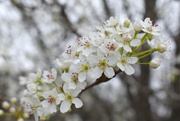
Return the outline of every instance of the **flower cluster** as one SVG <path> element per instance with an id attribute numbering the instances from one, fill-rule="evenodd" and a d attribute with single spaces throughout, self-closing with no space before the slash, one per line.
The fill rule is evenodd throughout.
<path id="1" fill-rule="evenodd" d="M 24 121 L 24 119 L 28 119 L 29 118 L 29 114 L 25 112 L 24 113 L 23 107 L 24 109 L 24 106 L 20 100 L 20 104 L 18 104 L 17 98 L 13 97 L 10 99 L 10 102 L 6 101 L 3 101 L 2 104 L 2 108 L 4 109 L 0 109 L 0 116 L 14 116 L 15 119 L 17 119 L 17 121 Z"/>
<path id="2" fill-rule="evenodd" d="M 38 116 L 41 116 L 41 118 L 45 118 L 50 115 L 60 110 L 60 112 L 64 113 L 70 111 L 73 103 L 76 108 L 81 108 L 83 104 L 78 95 L 86 88 L 87 84 L 86 80 L 88 79 L 95 80 L 99 78 L 103 75 L 110 79 L 115 76 L 115 70 L 120 70 L 128 75 L 131 75 L 136 72 L 132 65 L 135 64 L 143 64 L 138 62 L 138 60 L 150 55 L 155 52 L 157 52 L 167 58 L 170 57 L 167 47 L 171 44 L 169 39 L 165 39 L 161 36 L 160 32 L 160 28 L 158 25 L 154 25 L 152 21 L 147 17 L 144 21 L 140 21 L 133 23 L 128 19 L 126 19 L 123 24 L 119 22 L 119 18 L 115 17 L 110 17 L 110 19 L 103 23 L 103 26 L 98 26 L 96 31 L 92 31 L 87 35 L 79 38 L 70 45 L 69 44 L 64 52 L 63 52 L 61 60 L 57 59 L 56 62 L 59 68 L 58 71 L 54 68 L 50 72 L 45 70 L 43 73 L 39 68 L 38 73 L 33 73 L 29 75 L 27 85 L 27 90 L 24 91 L 25 96 L 24 98 L 25 110 L 29 113 L 35 115 L 36 120 L 38 120 Z M 151 68 L 156 68 L 160 65 L 161 61 L 160 59 L 154 59 L 149 62 L 145 63 L 150 65 Z M 150 45 L 150 50 L 141 50 L 141 47 L 146 43 Z M 59 79 L 57 75 L 60 69 L 61 73 L 60 77 Z"/>

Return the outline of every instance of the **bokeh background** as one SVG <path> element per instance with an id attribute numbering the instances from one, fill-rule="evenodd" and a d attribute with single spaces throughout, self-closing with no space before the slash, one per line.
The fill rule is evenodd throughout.
<path id="1" fill-rule="evenodd" d="M 128 18 L 133 22 L 139 20 L 144 20 L 144 18 L 149 17 L 162 27 L 162 34 L 171 39 L 172 40 L 171 47 L 172 56 L 170 60 L 163 60 L 161 67 L 155 70 L 150 69 L 148 65 L 139 66 L 135 66 L 136 72 L 133 76 L 128 76 L 123 73 L 118 74 L 115 78 L 106 83 L 101 84 L 88 90 L 81 95 L 81 98 L 85 105 L 80 109 L 73 108 L 73 112 L 64 114 L 57 113 L 49 118 L 48 121 L 180 121 L 180 0 L 0 0 L 0 103 L 4 100 L 8 99 L 13 96 L 20 98 L 22 93 L 22 90 L 26 88 L 23 84 L 26 76 L 31 72 L 35 72 L 39 68 L 49 70 L 53 67 L 55 67 L 54 62 L 55 58 L 60 58 L 66 44 L 72 42 L 78 37 L 84 35 L 93 30 L 95 30 L 97 25 L 100 25 L 111 16 L 116 16 L 120 17 L 122 21 Z M 0 121 L 16 121 L 11 117 L 0 117 Z M 142 60 L 142 62 L 148 62 L 154 55 L 151 57 L 147 57 Z M 27 121 L 34 121 L 33 116 Z"/>

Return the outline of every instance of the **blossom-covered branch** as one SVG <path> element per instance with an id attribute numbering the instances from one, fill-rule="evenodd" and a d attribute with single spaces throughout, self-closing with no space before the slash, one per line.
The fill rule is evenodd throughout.
<path id="1" fill-rule="evenodd" d="M 161 29 L 158 25 L 154 25 L 150 18 L 146 18 L 143 22 L 142 20 L 133 23 L 128 19 L 125 20 L 124 23 L 120 23 L 118 17 L 110 17 L 110 19 L 103 23 L 103 26 L 98 26 L 96 31 L 91 31 L 88 35 L 78 38 L 70 45 L 68 45 L 66 49 L 63 53 L 61 59 L 57 59 L 56 62 L 61 72 L 59 78 L 57 70 L 53 67 L 50 72 L 46 70 L 43 73 L 40 68 L 37 73 L 31 73 L 27 79 L 28 81 L 26 82 L 27 88 L 24 92 L 24 96 L 23 100 L 25 108 L 24 111 L 35 115 L 35 119 L 37 121 L 39 116 L 43 119 L 53 114 L 60 110 L 61 113 L 65 113 L 71 110 L 71 106 L 73 103 L 77 109 L 83 106 L 83 102 L 81 101 L 80 96 L 83 92 L 92 87 L 101 83 L 109 81 L 112 78 L 119 72 L 124 72 L 128 75 L 131 75 L 135 73 L 135 69 L 133 67 L 134 64 L 148 64 L 153 69 L 157 68 L 161 64 L 161 60 L 156 58 L 145 63 L 138 63 L 139 60 L 148 56 L 155 52 L 162 56 L 166 58 L 170 58 L 170 53 L 168 49 L 170 44 L 170 40 L 163 37 L 160 33 L 160 29 Z M 145 44 L 149 44 L 150 48 L 149 50 L 139 51 L 139 49 Z M 96 80 L 87 86 L 87 80 Z"/>

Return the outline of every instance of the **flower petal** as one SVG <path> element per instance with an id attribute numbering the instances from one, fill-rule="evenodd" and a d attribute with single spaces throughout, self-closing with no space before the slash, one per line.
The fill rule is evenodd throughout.
<path id="1" fill-rule="evenodd" d="M 134 73 L 135 72 L 134 68 L 130 65 L 125 65 L 125 73 L 128 75 L 130 75 Z"/>
<path id="2" fill-rule="evenodd" d="M 126 45 L 123 47 L 127 52 L 132 52 L 132 51 L 130 47 L 131 46 Z"/>
<path id="3" fill-rule="evenodd" d="M 137 62 L 138 60 L 138 58 L 136 57 L 129 57 L 127 60 L 127 61 L 129 64 L 133 64 Z"/>
<path id="4" fill-rule="evenodd" d="M 112 67 L 106 67 L 104 73 L 106 76 L 106 77 L 111 78 L 115 75 L 115 73 Z"/>
<path id="5" fill-rule="evenodd" d="M 83 72 L 78 75 L 78 80 L 81 82 L 85 81 L 86 77 L 86 72 Z"/>
<path id="6" fill-rule="evenodd" d="M 74 82 L 70 82 L 68 83 L 69 89 L 75 89 L 76 88 L 76 84 Z"/>
<path id="7" fill-rule="evenodd" d="M 141 40 L 139 39 L 133 39 L 130 43 L 130 45 L 134 47 L 135 46 L 137 46 L 141 44 Z"/>
<path id="8" fill-rule="evenodd" d="M 83 103 L 82 102 L 79 98 L 74 98 L 72 101 L 73 104 L 75 104 L 75 107 L 78 108 L 82 107 Z"/>
<path id="9" fill-rule="evenodd" d="M 123 72 L 124 70 L 124 66 L 122 65 L 123 64 L 118 62 L 117 65 Z"/>
<path id="10" fill-rule="evenodd" d="M 71 103 L 68 101 L 63 101 L 61 104 L 60 108 L 60 112 L 64 113 L 68 111 L 70 109 Z"/>
<path id="11" fill-rule="evenodd" d="M 101 77 L 101 76 L 103 72 L 99 67 L 95 67 L 95 68 L 90 69 L 88 74 L 91 78 L 96 79 L 100 77 Z"/>

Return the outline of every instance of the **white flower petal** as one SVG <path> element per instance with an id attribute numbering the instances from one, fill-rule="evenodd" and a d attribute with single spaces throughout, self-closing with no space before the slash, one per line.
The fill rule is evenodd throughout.
<path id="1" fill-rule="evenodd" d="M 61 77 L 63 81 L 64 80 L 66 82 L 70 82 L 71 80 L 71 75 L 68 73 L 63 73 Z"/>
<path id="2" fill-rule="evenodd" d="M 130 75 L 134 73 L 135 72 L 134 68 L 130 65 L 125 65 L 125 73 L 128 75 Z"/>
<path id="3" fill-rule="evenodd" d="M 132 52 L 132 48 L 131 50 L 130 46 L 126 45 L 123 47 L 127 52 Z"/>
<path id="4" fill-rule="evenodd" d="M 98 64 L 98 60 L 97 56 L 96 56 L 92 54 L 90 54 L 87 58 L 87 59 L 91 66 L 96 66 L 94 65 Z"/>
<path id="5" fill-rule="evenodd" d="M 38 117 L 37 112 L 34 112 L 34 115 L 35 121 L 38 121 Z"/>
<path id="6" fill-rule="evenodd" d="M 53 104 L 48 108 L 51 113 L 57 112 L 56 106 L 57 105 Z"/>
<path id="7" fill-rule="evenodd" d="M 90 49 L 86 49 L 84 50 L 83 50 L 82 54 L 86 56 L 88 56 L 90 53 L 91 55 L 91 53 Z"/>
<path id="8" fill-rule="evenodd" d="M 136 57 L 129 57 L 127 60 L 128 63 L 131 64 L 135 64 L 138 60 L 138 58 Z"/>
<path id="9" fill-rule="evenodd" d="M 116 56 L 112 54 L 108 57 L 108 65 L 111 66 L 115 65 L 117 62 L 118 61 L 117 56 Z"/>
<path id="10" fill-rule="evenodd" d="M 60 112 L 64 113 L 68 111 L 70 109 L 71 103 L 68 101 L 63 101 L 60 106 Z"/>
<path id="11" fill-rule="evenodd" d="M 49 107 L 50 103 L 49 104 L 47 100 L 43 100 L 45 101 L 41 101 L 43 102 L 41 103 L 43 107 L 44 108 Z"/>
<path id="12" fill-rule="evenodd" d="M 78 80 L 81 82 L 85 81 L 86 77 L 86 72 L 83 72 L 78 75 Z"/>
<path id="13" fill-rule="evenodd" d="M 76 88 L 76 84 L 74 82 L 70 82 L 68 83 L 69 89 L 75 89 Z"/>
<path id="14" fill-rule="evenodd" d="M 106 76 L 106 77 L 111 78 L 115 75 L 115 73 L 112 67 L 106 67 L 104 73 Z"/>
<path id="15" fill-rule="evenodd" d="M 124 70 L 124 66 L 122 65 L 123 64 L 118 62 L 117 65 L 123 72 Z"/>
<path id="16" fill-rule="evenodd" d="M 158 32 L 151 32 L 152 35 L 158 36 L 162 35 Z"/>
<path id="17" fill-rule="evenodd" d="M 133 39 L 130 43 L 130 45 L 134 47 L 135 46 L 137 46 L 141 44 L 141 40 L 139 39 Z"/>
<path id="18" fill-rule="evenodd" d="M 77 85 L 78 88 L 83 89 L 86 87 L 87 83 L 85 82 L 79 82 Z"/>
<path id="19" fill-rule="evenodd" d="M 56 97 L 58 94 L 57 90 L 55 89 L 57 88 L 54 88 L 51 93 L 54 94 L 52 95 Z"/>
<path id="20" fill-rule="evenodd" d="M 88 74 L 91 78 L 96 79 L 100 77 L 101 77 L 102 73 L 103 73 L 102 69 L 98 68 L 100 67 L 97 67 L 90 69 Z"/>
<path id="21" fill-rule="evenodd" d="M 82 107 L 83 103 L 82 102 L 79 98 L 74 98 L 72 101 L 73 104 L 75 104 L 75 107 L 78 108 Z"/>

